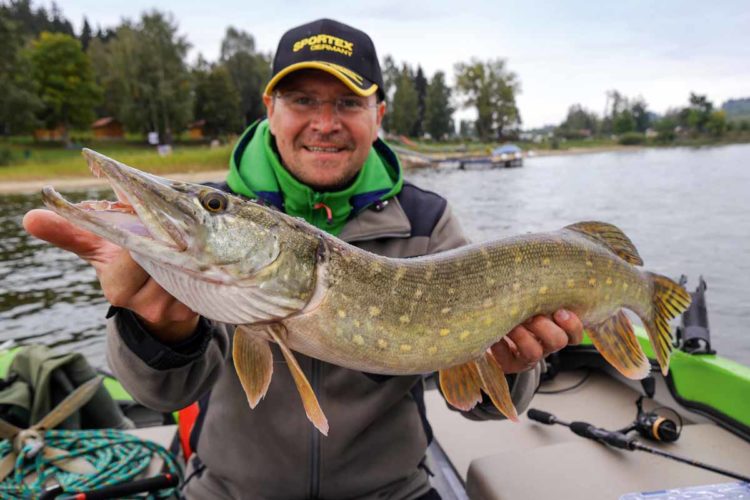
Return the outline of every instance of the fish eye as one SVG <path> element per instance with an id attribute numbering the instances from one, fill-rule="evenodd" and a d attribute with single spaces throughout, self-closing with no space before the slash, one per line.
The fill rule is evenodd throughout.
<path id="1" fill-rule="evenodd" d="M 200 200 L 204 208 L 210 212 L 214 213 L 223 212 L 227 208 L 228 202 L 227 198 L 223 195 L 219 193 L 215 192 L 210 192 L 203 195 Z"/>

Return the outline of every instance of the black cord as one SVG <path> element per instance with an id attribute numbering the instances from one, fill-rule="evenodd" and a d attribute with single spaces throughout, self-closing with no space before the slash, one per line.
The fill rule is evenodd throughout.
<path id="1" fill-rule="evenodd" d="M 562 393 L 573 390 L 581 386 L 587 381 L 591 374 L 591 370 L 588 370 L 581 380 L 569 387 L 563 388 L 561 389 L 545 391 L 537 388 L 536 394 L 557 394 Z"/>

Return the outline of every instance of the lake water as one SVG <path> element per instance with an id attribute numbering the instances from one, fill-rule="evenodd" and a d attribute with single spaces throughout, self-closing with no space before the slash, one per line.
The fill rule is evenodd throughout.
<path id="1" fill-rule="evenodd" d="M 523 168 L 458 170 L 448 167 L 407 173 L 411 181 L 448 197 L 472 240 L 480 241 L 527 232 L 553 230 L 580 220 L 599 220 L 616 224 L 634 241 L 648 269 L 677 279 L 683 273 L 689 277 L 688 287 L 693 290 L 702 274 L 708 283 L 707 297 L 713 347 L 725 356 L 750 366 L 750 161 L 750 144 L 712 148 L 687 148 L 528 158 Z M 93 269 L 75 257 L 27 236 L 20 226 L 21 217 L 29 209 L 41 206 L 39 196 L 0 196 L 0 341 L 39 342 L 85 353 L 98 366 L 105 366 L 102 332 L 107 305 L 100 293 Z M 101 194 L 91 190 L 67 194 L 74 199 L 97 198 Z"/>

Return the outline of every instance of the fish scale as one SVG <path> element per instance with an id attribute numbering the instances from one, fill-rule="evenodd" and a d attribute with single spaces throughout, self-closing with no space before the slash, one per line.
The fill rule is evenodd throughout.
<path id="1" fill-rule="evenodd" d="M 613 253 L 603 248 L 595 248 L 584 236 L 573 233 L 568 235 L 538 235 L 516 238 L 411 260 L 377 259 L 353 249 L 343 250 L 356 254 L 348 259 L 334 257 L 328 264 L 328 291 L 326 301 L 314 311 L 283 321 L 290 333 L 289 342 L 299 350 L 353 369 L 383 373 L 396 370 L 400 373 L 422 373 L 433 371 L 435 365 L 458 364 L 475 358 L 510 331 L 514 326 L 537 314 L 549 314 L 561 308 L 569 309 L 594 323 L 609 316 L 624 305 L 642 313 L 648 306 L 635 300 L 636 287 L 647 287 L 647 281 L 638 269 L 624 262 L 615 262 Z M 632 283 L 627 290 L 615 291 L 616 283 Z M 306 335 L 311 331 L 329 331 L 321 336 Z M 573 289 L 567 286 L 568 278 L 576 281 Z M 335 359 L 325 354 L 336 351 Z M 597 279 L 595 286 L 588 283 L 590 279 Z M 297 340 L 296 331 L 304 338 Z M 597 303 L 596 309 L 586 305 Z"/>
<path id="2" fill-rule="evenodd" d="M 691 298 L 684 288 L 666 277 L 637 268 L 643 263 L 630 239 L 614 225 L 593 221 L 576 223 L 554 232 L 531 234 L 477 244 L 442 253 L 407 259 L 392 259 L 364 252 L 296 218 L 205 186 L 174 182 L 144 173 L 92 151 L 83 150 L 93 172 L 106 176 L 121 201 L 113 203 L 89 201 L 74 206 L 51 188 L 43 189 L 44 204 L 71 222 L 131 251 L 136 260 L 173 296 L 206 318 L 238 324 L 233 340 L 233 361 L 251 408 L 263 398 L 271 381 L 273 363 L 268 341 L 277 342 L 293 377 L 309 419 L 324 434 L 329 426 L 315 394 L 295 358 L 294 351 L 351 369 L 393 375 L 439 372 L 440 387 L 449 404 L 468 411 L 487 393 L 495 406 L 509 418 L 516 418 L 502 366 L 487 349 L 528 318 L 566 308 L 577 314 L 586 325 L 593 344 L 611 364 L 625 376 L 636 379 L 645 377 L 651 368 L 622 309 L 632 309 L 643 322 L 663 373 L 667 372 L 672 345 L 669 321 L 687 308 Z"/>

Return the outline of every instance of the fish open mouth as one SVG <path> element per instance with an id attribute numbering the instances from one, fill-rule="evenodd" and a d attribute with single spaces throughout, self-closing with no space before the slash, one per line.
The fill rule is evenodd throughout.
<path id="1" fill-rule="evenodd" d="M 130 250 L 143 253 L 158 249 L 181 253 L 189 247 L 189 228 L 199 221 L 199 212 L 191 197 L 186 195 L 185 184 L 173 182 L 132 168 L 108 157 L 88 149 L 82 149 L 93 176 L 107 178 L 118 200 L 90 200 L 73 204 L 50 186 L 43 188 L 41 197 L 47 207 L 79 226 Z"/>

